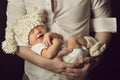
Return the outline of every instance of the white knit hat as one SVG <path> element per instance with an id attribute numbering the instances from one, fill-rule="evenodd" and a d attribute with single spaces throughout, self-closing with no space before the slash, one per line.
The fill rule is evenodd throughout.
<path id="1" fill-rule="evenodd" d="M 21 45 L 19 45 L 19 42 L 16 41 L 16 38 L 20 41 L 20 44 L 22 44 L 22 46 L 28 46 L 29 46 L 28 41 L 28 36 L 31 30 L 39 25 L 41 25 L 45 26 L 46 30 L 47 29 L 44 23 L 46 19 L 46 15 L 44 11 L 45 10 L 43 10 L 39 8 L 29 8 L 27 14 L 24 16 L 14 24 L 14 26 L 7 29 L 6 30 L 9 34 L 9 38 L 8 38 L 4 41 L 2 43 L 2 48 L 4 52 L 5 50 L 5 53 L 11 53 L 9 54 L 13 53 L 14 54 L 17 50 L 17 46 L 20 46 L 21 46 Z"/>

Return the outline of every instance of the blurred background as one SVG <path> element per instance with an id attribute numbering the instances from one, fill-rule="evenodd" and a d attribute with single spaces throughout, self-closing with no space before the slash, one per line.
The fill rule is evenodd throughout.
<path id="1" fill-rule="evenodd" d="M 99 66 L 91 72 L 92 74 L 90 75 L 92 79 L 93 80 L 120 80 L 120 75 L 119 77 L 120 73 L 120 8 L 119 10 L 120 5 L 119 0 L 111 0 L 112 14 L 113 16 L 117 18 L 117 22 L 118 30 L 117 28 L 118 32 L 117 33 L 113 35 L 113 38 L 108 49 L 106 51 L 106 55 L 104 55 L 104 58 Z M 4 53 L 1 49 L 1 47 L 0 48 L 0 80 L 22 80 L 22 75 L 24 72 L 24 63 L 23 59 L 22 59 L 15 55 L 8 55 L 4 54 Z M 0 46 L 1 44 L 1 43 L 4 39 L 4 36 L 6 24 L 6 11 L 7 1 L 5 0 L 0 0 Z"/>

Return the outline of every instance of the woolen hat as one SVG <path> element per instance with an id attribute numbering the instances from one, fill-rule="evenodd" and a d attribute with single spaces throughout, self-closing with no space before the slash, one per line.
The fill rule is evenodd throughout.
<path id="1" fill-rule="evenodd" d="M 30 8 L 27 10 L 27 14 L 24 16 L 19 20 L 17 20 L 15 24 L 11 27 L 6 27 L 9 28 L 5 30 L 9 33 L 9 38 L 8 38 L 4 41 L 2 43 L 2 48 L 4 52 L 5 50 L 5 53 L 9 53 L 9 54 L 13 53 L 14 54 L 17 50 L 18 49 L 17 46 L 29 46 L 28 41 L 28 36 L 31 30 L 39 25 L 42 25 L 47 29 L 45 24 L 44 23 L 46 19 L 46 16 L 45 11 L 39 8 Z"/>

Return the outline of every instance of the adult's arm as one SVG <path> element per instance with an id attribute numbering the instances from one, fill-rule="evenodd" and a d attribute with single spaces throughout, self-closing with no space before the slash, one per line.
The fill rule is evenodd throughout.
<path id="1" fill-rule="evenodd" d="M 98 41 L 103 42 L 107 44 L 108 44 L 111 39 L 112 33 L 115 32 L 116 32 L 116 19 L 111 17 L 111 11 L 110 4 L 109 0 L 91 0 L 91 11 L 93 15 L 92 14 L 91 21 L 91 26 L 95 32 L 96 32 L 95 37 Z M 93 68 L 94 67 L 100 62 L 102 56 L 99 56 L 94 58 L 90 57 L 87 57 L 83 59 L 80 59 L 76 60 L 75 64 L 79 66 L 79 67 L 71 69 L 72 68 L 67 68 L 66 72 L 62 73 L 68 76 L 69 77 L 73 76 L 72 77 L 72 78 L 77 77 L 83 77 L 89 73 Z M 81 68 L 81 64 L 85 64 L 82 66 Z M 71 71 L 71 75 L 70 73 Z"/>
<path id="2" fill-rule="evenodd" d="M 72 67 L 75 65 L 64 63 L 64 61 L 63 63 L 61 59 L 63 55 L 68 53 L 71 51 L 67 49 L 59 52 L 58 54 L 62 54 L 58 56 L 57 56 L 53 59 L 52 60 L 47 58 L 45 58 L 41 56 L 40 56 L 35 53 L 28 47 L 19 47 L 19 50 L 16 54 L 22 58 L 29 61 L 30 62 L 40 67 L 51 71 L 56 73 L 60 73 L 63 72 L 66 68 L 67 67 Z"/>

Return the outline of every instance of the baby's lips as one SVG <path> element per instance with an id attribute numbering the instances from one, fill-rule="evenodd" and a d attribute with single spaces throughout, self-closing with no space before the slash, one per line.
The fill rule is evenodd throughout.
<path id="1" fill-rule="evenodd" d="M 41 38 L 39 37 L 43 36 L 40 32 L 38 35 L 37 33 L 37 38 Z"/>

